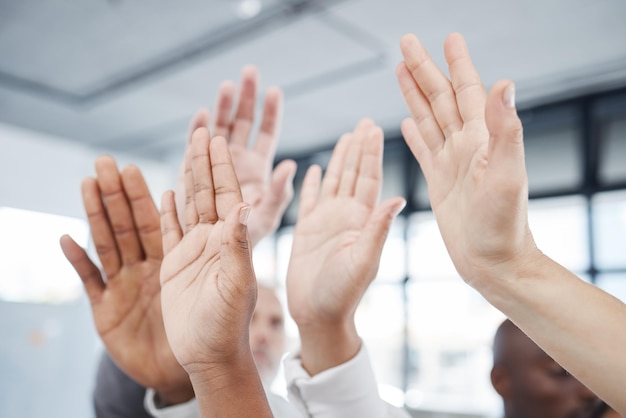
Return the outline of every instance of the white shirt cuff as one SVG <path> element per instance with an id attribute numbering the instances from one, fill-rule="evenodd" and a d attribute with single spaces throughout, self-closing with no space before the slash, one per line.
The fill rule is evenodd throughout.
<path id="1" fill-rule="evenodd" d="M 153 389 L 147 389 L 144 401 L 144 407 L 149 414 L 156 418 L 199 418 L 199 412 L 196 400 L 195 398 L 183 403 L 162 408 L 158 408 L 155 403 L 154 400 L 156 393 Z"/>
<path id="2" fill-rule="evenodd" d="M 377 418 L 386 416 L 386 405 L 381 399 L 379 395 L 375 376 L 372 369 L 365 345 L 361 344 L 361 348 L 355 357 L 345 363 L 324 371 L 312 377 L 303 369 L 299 351 L 289 354 L 284 361 L 289 398 L 290 402 L 299 409 L 304 416 L 313 416 L 317 418 L 340 418 L 344 417 Z"/>

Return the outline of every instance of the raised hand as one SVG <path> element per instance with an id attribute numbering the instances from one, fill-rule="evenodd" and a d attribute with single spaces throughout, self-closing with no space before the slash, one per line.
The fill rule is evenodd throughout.
<path id="1" fill-rule="evenodd" d="M 161 270 L 161 296 L 164 322 L 169 342 L 178 361 L 189 374 L 192 380 L 201 411 L 210 411 L 211 416 L 237 412 L 242 416 L 270 413 L 249 346 L 249 325 L 256 301 L 256 281 L 251 262 L 251 252 L 246 227 L 250 206 L 243 202 L 226 141 L 221 136 L 211 140 L 207 128 L 200 128 L 195 131 L 185 159 L 185 220 L 184 233 L 178 221 L 173 193 L 168 191 L 162 196 L 161 225 L 165 258 Z"/>
<path id="2" fill-rule="evenodd" d="M 163 326 L 161 308 L 159 274 L 163 254 L 158 212 L 151 197 L 147 186 L 138 168 L 131 165 L 120 173 L 112 157 L 104 156 L 96 159 L 97 178 L 88 178 L 83 181 L 82 188 L 83 200 L 97 253 L 101 263 L 104 276 L 83 250 L 68 236 L 61 237 L 61 246 L 66 256 L 81 278 L 90 301 L 97 331 L 112 358 L 133 379 L 144 386 L 155 388 L 167 402 L 179 403 L 194 397 L 189 377 L 176 360 L 169 346 Z"/>
<path id="3" fill-rule="evenodd" d="M 272 87 L 266 92 L 259 129 L 254 145 L 250 146 L 251 135 L 254 122 L 256 100 L 259 74 L 257 69 L 251 66 L 243 67 L 237 108 L 233 115 L 236 85 L 230 81 L 225 81 L 220 85 L 212 129 L 213 136 L 222 136 L 227 139 L 244 200 L 250 204 L 251 210 L 248 225 L 249 236 L 253 245 L 276 230 L 282 216 L 293 196 L 293 186 L 292 182 L 296 169 L 296 163 L 291 160 L 282 161 L 272 172 L 272 167 L 279 135 L 282 116 L 282 92 L 276 87 Z M 200 127 L 206 127 L 211 119 L 207 110 L 201 109 L 191 121 L 191 132 Z M 181 175 L 176 192 L 182 192 L 185 184 Z M 179 207 L 184 203 L 178 200 Z"/>
<path id="4" fill-rule="evenodd" d="M 513 82 L 502 80 L 493 86 L 488 97 L 473 65 L 463 38 L 458 34 L 451 34 L 445 42 L 445 54 L 451 76 L 450 80 L 440 71 L 415 35 L 406 35 L 400 43 L 404 60 L 397 68 L 397 75 L 401 90 L 413 118 L 403 121 L 402 129 L 406 142 L 419 162 L 428 183 L 431 205 L 437 218 L 440 230 L 457 270 L 468 283 L 475 286 L 498 274 L 491 265 L 521 265 L 541 257 L 528 228 L 527 214 L 528 186 L 524 160 L 522 126 L 515 109 Z"/>
<path id="5" fill-rule="evenodd" d="M 311 375 L 349 360 L 358 352 L 361 344 L 354 326 L 354 314 L 359 301 L 376 275 L 382 250 L 390 225 L 405 203 L 402 198 L 392 198 L 378 204 L 382 181 L 383 132 L 368 119 L 359 122 L 353 133 L 342 136 L 335 148 L 323 180 L 319 166 L 311 166 L 306 175 L 302 187 L 300 206 L 287 278 L 288 303 L 290 312 L 300 329 L 302 344 L 302 364 Z"/>
<path id="6" fill-rule="evenodd" d="M 415 36 L 407 35 L 400 41 L 404 61 L 396 68 L 399 84 L 413 118 L 403 122 L 402 129 L 406 141 L 420 164 L 427 180 L 432 207 L 451 258 L 463 279 L 478 290 L 564 368 L 622 414 L 626 414 L 626 401 L 623 395 L 623 382 L 626 377 L 626 364 L 623 353 L 626 343 L 626 307 L 622 302 L 580 279 L 537 249 L 529 229 L 527 218 L 528 184 L 525 170 L 522 125 L 516 113 L 513 82 L 498 81 L 486 95 L 462 37 L 458 34 L 451 34 L 445 42 L 445 54 L 450 73 L 450 80 L 439 70 Z"/>

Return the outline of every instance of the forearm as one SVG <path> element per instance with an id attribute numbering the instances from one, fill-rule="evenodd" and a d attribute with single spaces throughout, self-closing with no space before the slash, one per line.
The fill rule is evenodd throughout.
<path id="1" fill-rule="evenodd" d="M 361 346 L 361 341 L 356 330 L 354 319 L 352 317 L 339 321 L 326 324 L 321 322 L 307 325 L 299 325 L 301 344 L 301 357 L 302 365 L 309 375 L 313 376 L 323 371 L 347 362 L 354 357 L 358 353 Z"/>
<path id="2" fill-rule="evenodd" d="M 626 377 L 626 359 L 623 354 L 626 344 L 626 305 L 614 297 L 583 281 L 545 255 L 541 255 L 525 265 L 509 270 L 497 271 L 498 276 L 477 283 L 476 287 L 488 301 L 505 314 L 552 357 L 599 396 L 616 408 L 622 415 L 626 415 L 626 399 L 623 395 L 622 384 Z"/>
<path id="3" fill-rule="evenodd" d="M 273 417 L 253 359 L 250 355 L 234 363 L 228 364 L 219 364 L 203 371 L 190 375 L 201 417 L 205 418 L 212 417 L 245 417 L 252 416 L 262 418 Z"/>

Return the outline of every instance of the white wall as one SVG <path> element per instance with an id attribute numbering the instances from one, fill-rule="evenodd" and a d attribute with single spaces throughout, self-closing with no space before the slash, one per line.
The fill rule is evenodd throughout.
<path id="1" fill-rule="evenodd" d="M 76 217 L 84 217 L 80 193 L 80 183 L 85 176 L 94 174 L 93 164 L 96 158 L 102 151 L 80 146 L 65 140 L 7 125 L 0 124 L 0 205 Z M 138 165 L 146 177 L 151 190 L 158 203 L 162 192 L 173 185 L 173 172 L 165 165 L 130 157 L 121 153 L 113 155 L 121 166 L 131 163 Z"/>

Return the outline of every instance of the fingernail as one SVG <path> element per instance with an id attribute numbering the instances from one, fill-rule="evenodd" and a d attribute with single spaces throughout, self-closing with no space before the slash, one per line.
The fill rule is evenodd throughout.
<path id="1" fill-rule="evenodd" d="M 394 217 L 398 216 L 402 211 L 405 207 L 407 203 L 406 201 L 403 201 L 401 204 L 397 205 L 394 211 Z"/>
<path id="2" fill-rule="evenodd" d="M 506 108 L 513 109 L 515 108 L 515 86 L 512 82 L 505 90 L 503 94 L 503 103 Z"/>
<path id="3" fill-rule="evenodd" d="M 245 226 L 247 226 L 248 218 L 250 211 L 250 206 L 244 206 L 240 211 L 240 223 Z"/>

